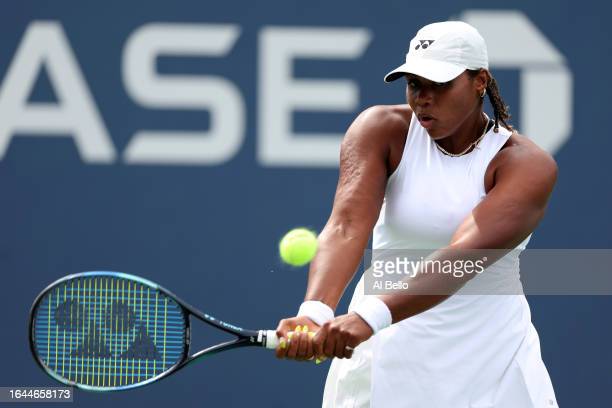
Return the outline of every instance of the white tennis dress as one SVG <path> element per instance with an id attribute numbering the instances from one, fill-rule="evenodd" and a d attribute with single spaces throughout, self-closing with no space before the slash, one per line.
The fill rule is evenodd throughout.
<path id="1" fill-rule="evenodd" d="M 379 408 L 555 408 L 557 404 L 550 378 L 541 357 L 538 335 L 531 322 L 530 310 L 524 295 L 461 295 L 471 281 L 461 291 L 429 310 L 388 327 L 357 347 L 351 359 L 333 359 L 327 379 L 323 399 L 323 408 L 373 407 Z M 484 176 L 489 163 L 512 134 L 502 126 L 496 134 L 491 128 L 477 147 L 471 152 L 458 158 L 442 154 L 414 115 L 411 122 L 400 164 L 388 181 L 383 205 L 374 232 L 372 249 L 434 249 L 448 245 L 452 235 L 471 210 L 485 197 Z M 478 277 L 495 276 L 520 285 L 518 250 L 498 261 Z M 362 277 L 354 293 L 349 310 L 364 296 Z M 517 247 L 524 250 L 529 237 Z"/>

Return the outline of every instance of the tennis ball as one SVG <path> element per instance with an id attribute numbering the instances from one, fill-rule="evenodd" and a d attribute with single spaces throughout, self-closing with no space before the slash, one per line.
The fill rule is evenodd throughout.
<path id="1" fill-rule="evenodd" d="M 297 228 L 288 232 L 281 240 L 279 244 L 279 250 L 281 259 L 286 263 L 293 266 L 302 266 L 310 262 L 316 253 L 318 244 L 316 233 L 305 228 Z"/>

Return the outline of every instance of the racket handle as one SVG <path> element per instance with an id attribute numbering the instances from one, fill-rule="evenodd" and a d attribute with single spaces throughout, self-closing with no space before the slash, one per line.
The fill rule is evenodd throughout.
<path id="1" fill-rule="evenodd" d="M 275 330 L 260 330 L 259 333 L 260 340 L 265 348 L 270 349 L 276 349 L 280 342 L 280 340 L 277 335 Z"/>
<path id="2" fill-rule="evenodd" d="M 276 331 L 272 330 L 260 330 L 259 333 L 258 339 L 266 349 L 276 349 L 280 343 L 280 340 L 276 334 Z M 313 359 L 317 365 L 328 359 L 325 357 L 321 357 L 315 359 L 311 358 L 312 361 Z"/>

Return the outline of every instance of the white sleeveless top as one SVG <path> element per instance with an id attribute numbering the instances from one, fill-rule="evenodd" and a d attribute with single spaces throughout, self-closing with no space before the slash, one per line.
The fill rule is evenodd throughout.
<path id="1" fill-rule="evenodd" d="M 550 379 L 540 356 L 539 339 L 531 321 L 529 307 L 523 295 L 461 295 L 474 280 L 489 277 L 520 285 L 518 251 L 513 251 L 469 282 L 459 292 L 433 308 L 391 326 L 358 347 L 350 360 L 333 360 L 327 380 L 323 407 L 440 408 L 490 408 L 557 407 Z M 497 134 L 491 128 L 476 148 L 459 158 L 443 155 L 413 114 L 400 164 L 388 181 L 383 205 L 374 230 L 373 249 L 436 249 L 448 245 L 453 234 L 463 220 L 485 196 L 484 176 L 489 163 L 510 137 L 511 132 L 501 126 Z M 362 278 L 355 291 L 349 310 L 364 296 Z M 529 237 L 516 248 L 524 249 Z"/>

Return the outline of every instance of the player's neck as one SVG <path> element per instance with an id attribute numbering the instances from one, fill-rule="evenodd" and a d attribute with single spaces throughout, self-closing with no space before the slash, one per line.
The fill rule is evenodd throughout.
<path id="1" fill-rule="evenodd" d="M 488 119 L 481 109 L 476 109 L 474 113 L 467 118 L 457 130 L 456 132 L 445 138 L 436 141 L 441 148 L 452 154 L 458 154 L 463 152 L 474 142 L 481 138 L 488 124 Z"/>

